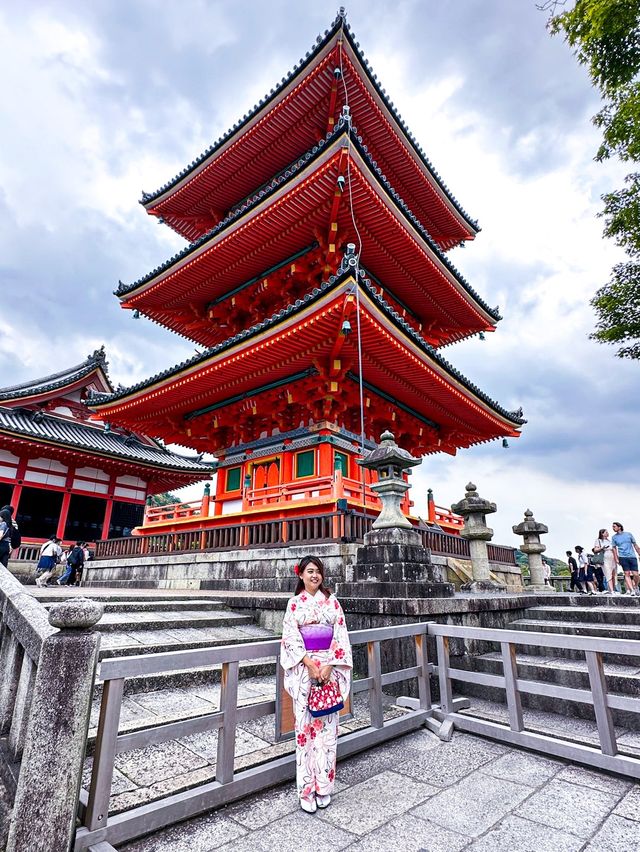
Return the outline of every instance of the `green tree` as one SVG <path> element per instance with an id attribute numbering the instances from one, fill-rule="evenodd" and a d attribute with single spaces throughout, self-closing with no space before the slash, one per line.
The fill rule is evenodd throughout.
<path id="1" fill-rule="evenodd" d="M 613 158 L 634 164 L 640 162 L 640 0 L 577 0 L 569 10 L 561 0 L 552 0 L 539 7 L 550 11 L 549 28 L 553 34 L 562 34 L 573 49 L 579 62 L 587 67 L 593 84 L 599 89 L 603 100 L 603 107 L 593 118 L 594 123 L 602 132 L 602 141 L 596 155 L 598 162 Z M 603 195 L 604 208 L 601 214 L 605 223 L 604 233 L 626 252 L 629 260 L 614 266 L 609 282 L 598 290 L 591 301 L 596 313 L 596 325 L 591 337 L 601 342 L 619 345 L 617 356 L 640 359 L 640 173 L 633 171 L 626 176 L 625 186 Z"/>
<path id="2" fill-rule="evenodd" d="M 149 505 L 156 506 L 162 506 L 175 504 L 183 502 L 177 496 L 168 492 L 158 493 L 160 494 L 151 495 L 148 499 Z"/>

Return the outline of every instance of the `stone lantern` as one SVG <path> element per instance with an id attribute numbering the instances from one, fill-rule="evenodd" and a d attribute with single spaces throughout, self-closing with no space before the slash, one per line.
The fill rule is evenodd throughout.
<path id="1" fill-rule="evenodd" d="M 378 481 L 370 486 L 380 497 L 382 504 L 381 512 L 372 525 L 374 530 L 391 528 L 412 529 L 412 525 L 402 513 L 399 505 L 410 486 L 403 478 L 403 473 L 420 464 L 422 460 L 412 456 L 409 452 L 398 447 L 391 432 L 385 431 L 381 436 L 380 445 L 357 463 L 363 467 L 378 473 Z"/>
<path id="2" fill-rule="evenodd" d="M 396 445 L 393 434 L 387 431 L 382 434 L 380 445 L 359 462 L 362 467 L 378 472 L 378 481 L 369 487 L 380 495 L 382 510 L 364 539 L 364 545 L 358 549 L 352 582 L 339 583 L 336 590 L 339 595 L 354 597 L 385 598 L 448 597 L 454 594 L 454 586 L 447 582 L 445 570 L 432 564 L 430 552 L 423 544 L 421 534 L 402 513 L 400 504 L 409 487 L 402 474 L 422 461 Z"/>
<path id="3" fill-rule="evenodd" d="M 493 530 L 487 526 L 486 516 L 497 511 L 496 504 L 480 496 L 477 490 L 476 485 L 470 482 L 466 487 L 465 497 L 451 507 L 453 512 L 464 517 L 465 523 L 460 533 L 461 537 L 465 538 L 469 541 L 469 545 L 472 568 L 472 582 L 463 586 L 463 590 L 478 592 L 493 592 L 504 591 L 506 587 L 491 580 L 487 544 L 493 537 Z"/>
<path id="4" fill-rule="evenodd" d="M 531 510 L 527 509 L 524 513 L 524 521 L 512 527 L 514 534 L 523 536 L 524 541 L 520 548 L 527 555 L 529 560 L 530 584 L 527 591 L 544 592 L 556 591 L 549 586 L 545 584 L 543 559 L 541 554 L 546 550 L 546 546 L 540 542 L 540 535 L 548 533 L 548 527 L 544 524 L 536 521 Z"/>

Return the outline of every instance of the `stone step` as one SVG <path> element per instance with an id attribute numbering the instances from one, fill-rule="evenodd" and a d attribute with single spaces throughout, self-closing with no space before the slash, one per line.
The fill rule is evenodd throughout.
<path id="1" fill-rule="evenodd" d="M 562 738 L 581 745 L 598 746 L 599 742 L 597 727 L 595 721 L 557 713 L 529 708 L 523 708 L 525 730 L 556 738 Z M 508 711 L 505 703 L 471 696 L 471 707 L 459 712 L 466 715 L 495 722 L 508 724 L 509 720 Z M 640 758 L 640 735 L 636 730 L 631 731 L 617 724 L 614 728 L 618 745 L 619 753 Z"/>
<path id="2" fill-rule="evenodd" d="M 253 624 L 253 616 L 240 614 L 229 610 L 216 609 L 211 611 L 185 609 L 180 611 L 171 610 L 163 612 L 151 610 L 145 611 L 119 612 L 106 612 L 97 625 L 97 629 L 102 633 L 107 633 L 113 631 L 129 633 L 140 630 L 168 630 L 189 627 L 193 628 L 197 627 L 202 628 L 226 626 L 237 626 L 243 624 Z"/>
<path id="3" fill-rule="evenodd" d="M 111 600 L 102 601 L 105 613 L 110 612 L 126 613 L 135 612 L 163 612 L 202 611 L 213 611 L 222 609 L 223 605 L 221 599 L 212 599 L 196 600 L 192 599 L 175 601 L 171 600 L 161 600 L 115 601 Z M 48 600 L 42 602 L 45 608 L 49 609 L 58 600 Z M 67 595 L 64 599 L 69 599 Z"/>
<path id="4" fill-rule="evenodd" d="M 165 630 L 135 630 L 130 632 L 110 631 L 102 634 L 100 650 L 100 659 L 183 650 L 207 647 L 213 647 L 267 640 L 273 638 L 273 633 L 252 623 L 245 623 L 238 626 L 206 627 L 182 627 Z"/>
<path id="5" fill-rule="evenodd" d="M 219 602 L 218 596 L 213 594 L 206 594 L 196 591 L 195 596 L 193 591 L 188 589 L 181 590 L 148 588 L 144 591 L 137 589 L 130 590 L 108 587 L 103 593 L 98 589 L 91 588 L 84 586 L 78 587 L 69 587 L 47 586 L 44 590 L 34 586 L 29 588 L 30 593 L 44 605 L 69 599 L 74 596 L 87 596 L 94 600 L 106 603 L 133 603 L 148 604 L 156 602 L 160 603 L 164 602 L 170 605 L 184 603 L 192 601 L 196 603 L 206 602 L 215 603 Z"/>
<path id="6" fill-rule="evenodd" d="M 546 657 L 517 653 L 518 675 L 520 679 L 565 686 L 590 691 L 590 684 L 586 661 L 560 657 Z M 583 719 L 595 719 L 592 706 L 581 702 L 562 700 L 546 695 L 534 695 L 521 692 L 522 705 L 533 709 L 557 713 Z M 640 658 L 635 665 L 605 664 L 605 673 L 608 691 L 614 694 L 640 698 Z M 496 651 L 482 655 L 456 658 L 452 661 L 455 667 L 488 674 L 503 675 L 502 655 Z M 465 693 L 492 701 L 503 702 L 505 693 L 501 688 L 465 683 L 464 688 Z M 615 722 L 631 730 L 640 730 L 640 714 L 613 709 L 612 713 Z"/>
<path id="7" fill-rule="evenodd" d="M 207 591 L 223 590 L 253 592 L 271 592 L 293 594 L 296 583 L 295 578 L 288 577 L 284 578 L 271 577 L 262 579 L 250 578 L 196 579 L 197 588 Z M 161 590 L 174 588 L 174 580 L 146 580 L 119 578 L 104 580 L 90 577 L 82 587 L 94 589 L 107 588 L 125 589 L 132 587 L 155 589 Z M 184 585 L 188 585 L 192 582 L 187 574 L 179 580 Z M 328 581 L 331 586 L 336 578 L 328 577 Z"/>
<path id="8" fill-rule="evenodd" d="M 606 606 L 602 605 L 592 607 L 570 606 L 545 606 L 528 608 L 526 612 L 528 618 L 537 620 L 575 622 L 585 622 L 596 624 L 640 625 L 640 598 L 637 606 Z"/>
<path id="9" fill-rule="evenodd" d="M 553 621 L 531 618 L 523 618 L 510 623 L 509 628 L 516 630 L 531 632 L 558 633 L 575 636 L 591 636 L 599 638 L 613 638 L 635 640 L 640 638 L 640 622 L 636 625 L 610 623 L 606 624 L 593 622 Z"/>
<path id="10" fill-rule="evenodd" d="M 561 601 L 561 606 L 568 606 L 582 608 L 613 607 L 620 608 L 629 607 L 640 608 L 640 597 L 635 595 L 623 594 L 602 594 L 592 595 L 572 593 L 559 595 L 554 596 L 554 600 Z"/>

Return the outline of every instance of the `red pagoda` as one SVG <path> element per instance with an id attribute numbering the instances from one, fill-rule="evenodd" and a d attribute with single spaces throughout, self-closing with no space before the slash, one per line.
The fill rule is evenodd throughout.
<path id="1" fill-rule="evenodd" d="M 96 416 L 127 429 L 137 429 L 218 457 L 218 477 L 209 523 L 320 513 L 335 508 L 373 510 L 379 504 L 356 462 L 386 428 L 413 454 L 448 452 L 499 438 L 516 437 L 524 421 L 520 413 L 506 411 L 457 371 L 440 355 L 439 348 L 478 333 L 492 332 L 500 318 L 469 285 L 445 255 L 449 249 L 475 237 L 479 227 L 461 208 L 406 128 L 360 51 L 341 10 L 333 25 L 291 73 L 222 138 L 164 187 L 142 198 L 144 209 L 191 242 L 182 251 L 142 278 L 115 291 L 122 305 L 207 348 L 203 353 L 131 387 L 92 399 Z M 203 517 L 149 514 L 141 533 L 202 523 Z"/>
<path id="2" fill-rule="evenodd" d="M 25 543 L 41 542 L 53 534 L 68 542 L 80 539 L 88 541 L 121 536 L 141 522 L 147 496 L 207 479 L 212 470 L 195 458 L 188 458 L 171 452 L 141 432 L 93 422 L 85 404 L 92 394 L 112 393 L 114 389 L 109 380 L 104 349 L 99 349 L 80 364 L 39 379 L 0 389 L 0 505 L 12 504 Z"/>

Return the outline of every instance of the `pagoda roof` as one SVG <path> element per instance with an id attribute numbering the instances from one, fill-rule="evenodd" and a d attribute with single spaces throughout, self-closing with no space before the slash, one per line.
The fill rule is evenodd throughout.
<path id="1" fill-rule="evenodd" d="M 102 391 L 114 391 L 108 376 L 106 356 L 103 346 L 86 358 L 82 363 L 42 378 L 6 387 L 0 388 L 0 404 L 9 406 L 12 402 L 21 406 L 27 402 L 40 402 L 52 397 L 68 393 L 78 388 L 87 385 L 90 378 L 95 373 L 96 384 L 102 387 Z"/>
<path id="2" fill-rule="evenodd" d="M 353 274 L 345 264 L 336 275 L 304 297 L 261 322 L 200 354 L 129 388 L 93 398 L 91 404 L 98 416 L 120 422 L 144 422 L 145 418 L 185 418 L 199 403 L 206 407 L 241 390 L 249 396 L 266 380 L 283 383 L 294 369 L 300 370 L 316 362 L 321 348 L 331 348 L 338 313 L 355 287 Z M 364 368 L 364 377 L 372 388 L 392 388 L 396 402 L 438 422 L 448 421 L 450 428 L 457 422 L 458 445 L 462 446 L 506 435 L 516 435 L 524 420 L 521 412 L 508 412 L 453 367 L 388 304 L 364 275 L 360 275 Z M 472 433 L 468 441 L 462 439 L 467 430 Z M 244 358 L 251 355 L 251 370 Z"/>
<path id="3" fill-rule="evenodd" d="M 375 159 L 445 251 L 462 240 L 473 238 L 479 229 L 477 224 L 461 207 L 412 135 L 377 79 L 341 12 L 315 46 L 270 93 L 226 133 L 170 181 L 153 193 L 143 193 L 142 202 L 148 212 L 161 217 L 169 226 L 191 241 L 206 231 L 235 204 L 295 159 L 329 130 L 346 101 Z M 343 69 L 341 79 L 334 76 L 337 68 Z"/>
<path id="4" fill-rule="evenodd" d="M 434 320 L 434 316 L 450 330 L 449 343 L 475 332 L 491 330 L 500 318 L 497 309 L 490 308 L 451 263 L 393 187 L 367 149 L 357 131 L 347 120 L 340 120 L 335 129 L 284 172 L 228 214 L 213 229 L 138 280 L 115 290 L 125 306 L 142 311 L 155 321 L 180 333 L 195 304 L 200 304 L 203 317 L 205 305 L 302 248 L 307 247 L 320 230 L 327 232 L 334 212 L 337 179 L 346 167 L 345 157 L 349 157 L 354 213 L 359 230 L 364 234 L 362 260 L 372 274 L 399 295 L 421 319 Z M 336 214 L 340 242 L 358 242 L 346 196 Z M 189 336 L 205 345 L 211 344 L 211 330 L 204 327 Z"/>
<path id="5" fill-rule="evenodd" d="M 54 445 L 74 450 L 94 456 L 99 456 L 179 473 L 195 474 L 191 481 L 207 478 L 211 472 L 211 467 L 198 461 L 198 457 L 187 457 L 169 451 L 155 441 L 122 434 L 113 430 L 106 432 L 102 424 L 86 423 L 37 411 L 12 408 L 8 409 L 0 406 L 0 434 L 32 440 L 42 444 Z"/>

